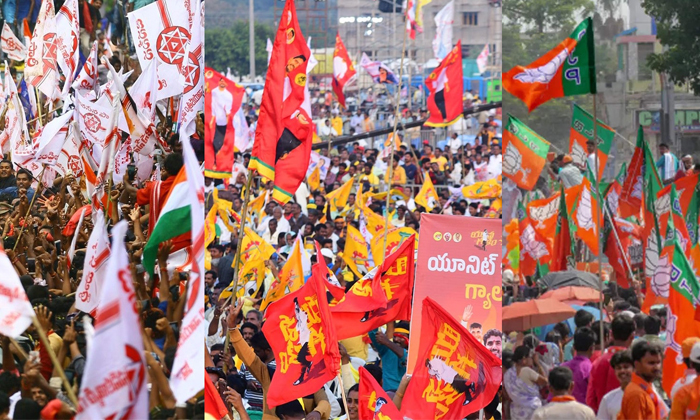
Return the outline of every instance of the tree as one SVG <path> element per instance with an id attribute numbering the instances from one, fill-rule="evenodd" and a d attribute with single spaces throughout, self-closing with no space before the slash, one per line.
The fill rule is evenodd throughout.
<path id="1" fill-rule="evenodd" d="M 575 17 L 577 14 L 590 15 L 594 12 L 595 6 L 592 0 L 509 0 L 503 4 L 505 16 L 514 23 L 534 28 L 527 33 L 537 33 L 542 34 L 546 32 L 557 32 L 567 27 L 573 28 L 575 24 Z"/>
<path id="2" fill-rule="evenodd" d="M 657 39 L 669 49 L 661 53 L 651 54 L 648 58 L 648 65 L 652 70 L 668 73 L 672 81 L 678 84 L 689 83 L 696 95 L 700 95 L 700 52 L 697 47 L 697 40 L 700 35 L 700 28 L 697 23 L 700 19 L 700 9 L 696 0 L 643 0 L 642 4 L 647 14 L 655 17 L 657 25 Z"/>
<path id="3" fill-rule="evenodd" d="M 225 73 L 227 68 L 230 68 L 233 74 L 238 76 L 249 74 L 249 28 L 248 21 L 237 21 L 230 27 L 209 29 L 205 30 L 205 43 L 207 52 L 205 56 L 206 66 Z M 267 38 L 274 39 L 275 31 L 273 27 L 263 24 L 255 23 L 255 65 L 257 74 L 263 74 L 267 67 L 267 53 L 266 48 Z"/>

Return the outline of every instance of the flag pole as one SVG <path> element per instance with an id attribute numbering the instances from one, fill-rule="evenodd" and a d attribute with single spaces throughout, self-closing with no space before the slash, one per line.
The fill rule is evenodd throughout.
<path id="1" fill-rule="evenodd" d="M 342 378 L 340 373 L 339 372 L 337 377 L 339 382 L 339 386 L 341 391 L 343 404 L 345 411 L 345 413 L 348 413 L 348 408 L 347 399 L 344 387 Z"/>
<path id="2" fill-rule="evenodd" d="M 607 207 L 604 205 L 603 207 L 606 214 L 611 220 L 612 231 L 613 231 L 617 244 L 620 250 L 627 269 L 629 273 L 632 280 L 634 277 L 633 271 L 631 267 L 631 263 L 628 260 L 627 256 L 624 251 L 622 247 L 621 241 L 617 232 L 614 225 L 614 219 Z M 619 282 L 618 283 L 619 286 Z"/>
<path id="3" fill-rule="evenodd" d="M 43 164 L 43 168 L 39 176 L 39 183 L 30 203 L 26 214 L 24 218 L 25 223 L 22 224 L 20 231 L 14 245 L 12 249 L 14 251 L 19 243 L 23 233 L 24 229 L 27 224 L 27 220 L 30 214 L 31 214 L 31 210 L 35 201 L 36 197 L 40 194 L 43 184 L 43 180 L 42 182 L 44 172 L 46 168 L 46 164 Z"/>
<path id="4" fill-rule="evenodd" d="M 234 296 L 238 285 L 238 274 L 241 255 L 242 240 L 244 235 L 245 230 L 244 230 L 247 218 L 247 212 L 254 173 L 252 170 L 249 169 L 243 203 L 241 220 L 238 234 L 236 252 L 233 269 L 234 269 L 233 276 L 234 285 L 232 294 L 227 301 L 230 301 L 232 296 Z"/>
<path id="5" fill-rule="evenodd" d="M 79 406 L 77 397 L 66 376 L 61 364 L 56 355 L 51 347 L 46 333 L 35 315 L 32 318 L 32 322 L 36 329 L 42 342 L 48 353 L 55 370 L 57 371 L 66 389 L 66 393 L 76 409 L 77 410 Z"/>
<path id="6" fill-rule="evenodd" d="M 395 111 L 394 126 L 391 137 L 391 141 L 389 146 L 390 158 L 389 166 L 387 172 L 387 193 L 385 211 L 385 222 L 384 237 L 382 255 L 382 262 L 386 256 L 386 250 L 389 226 L 389 208 L 391 197 L 391 183 L 393 176 L 394 147 L 396 140 L 396 134 L 400 112 L 399 113 L 400 102 L 402 83 L 404 59 L 406 50 L 406 35 L 407 31 L 405 27 L 404 28 L 402 52 L 400 63 L 399 76 Z"/>
<path id="7" fill-rule="evenodd" d="M 598 276 L 600 284 L 600 296 L 599 300 L 600 320 L 600 328 L 599 337 L 601 346 L 600 350 L 605 351 L 605 344 L 603 316 L 604 301 L 602 277 L 602 235 L 600 235 L 601 223 L 601 204 L 605 205 L 601 201 L 599 167 L 598 147 L 597 122 L 597 93 L 593 93 L 593 122 L 594 124 L 593 133 L 595 148 L 595 172 L 596 192 L 598 204 L 599 207 L 597 213 L 597 225 L 599 234 L 597 239 L 598 241 Z"/>

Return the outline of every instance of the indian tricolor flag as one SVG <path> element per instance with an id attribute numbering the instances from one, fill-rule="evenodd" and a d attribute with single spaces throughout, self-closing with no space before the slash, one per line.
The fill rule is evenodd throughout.
<path id="1" fill-rule="evenodd" d="M 153 276 L 159 245 L 163 242 L 188 232 L 191 230 L 191 219 L 190 215 L 191 207 L 191 198 L 188 194 L 187 176 L 184 164 L 176 177 L 169 193 L 166 198 L 166 202 L 155 225 L 143 252 L 143 265 L 149 275 Z"/>
<path id="2" fill-rule="evenodd" d="M 592 19 L 589 17 L 577 26 L 571 35 L 552 50 L 527 66 L 517 66 L 503 75 L 503 86 L 508 92 L 517 97 L 525 103 L 531 112 L 540 105 L 554 98 L 592 93 L 596 93 L 596 85 L 593 26 Z"/>
<path id="3" fill-rule="evenodd" d="M 527 190 L 533 189 L 547 161 L 547 154 L 549 150 L 550 143 L 536 133 L 516 118 L 509 114 L 509 120 L 504 131 L 503 138 L 503 174 L 514 182 L 521 188 Z"/>

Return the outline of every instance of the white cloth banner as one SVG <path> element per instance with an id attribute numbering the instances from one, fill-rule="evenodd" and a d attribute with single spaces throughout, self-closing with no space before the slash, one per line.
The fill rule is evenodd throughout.
<path id="1" fill-rule="evenodd" d="M 83 276 L 75 294 L 76 298 L 75 302 L 76 308 L 84 312 L 94 315 L 99 302 L 99 297 L 107 275 L 107 264 L 110 254 L 110 244 L 108 235 L 104 221 L 104 215 L 101 209 L 93 212 L 93 230 L 89 238 L 86 249 L 83 270 Z"/>
<path id="2" fill-rule="evenodd" d="M 24 77 L 29 81 L 48 97 L 55 98 L 58 94 L 57 84 L 58 72 L 57 59 L 58 51 L 55 14 L 53 3 L 52 1 L 43 1 L 41 5 L 34 31 L 28 49 L 27 59 L 25 64 Z"/>
<path id="3" fill-rule="evenodd" d="M 6 53 L 11 60 L 22 61 L 26 59 L 27 53 L 27 48 L 14 34 L 7 23 L 5 22 L 3 26 L 2 33 L 0 37 L 2 51 Z"/>
<path id="4" fill-rule="evenodd" d="M 32 323 L 32 319 L 35 314 L 17 274 L 10 260 L 2 248 L 0 246 L 0 270 L 3 274 L 0 278 L 0 334 L 10 337 L 17 337 L 25 331 Z"/>
<path id="5" fill-rule="evenodd" d="M 438 60 L 442 60 L 450 52 L 453 47 L 452 39 L 453 35 L 454 7 L 454 1 L 452 0 L 443 7 L 434 18 L 436 26 L 436 35 L 432 43 L 435 56 Z"/>

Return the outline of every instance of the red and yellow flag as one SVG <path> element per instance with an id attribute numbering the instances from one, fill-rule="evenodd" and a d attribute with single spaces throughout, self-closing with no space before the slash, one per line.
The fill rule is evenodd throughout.
<path id="1" fill-rule="evenodd" d="M 313 133 L 311 117 L 302 105 L 305 100 L 305 89 L 307 81 L 307 68 L 311 52 L 302 34 L 297 18 L 296 9 L 293 0 L 287 0 L 282 13 L 268 67 L 254 143 L 249 169 L 258 171 L 262 176 L 275 182 L 272 198 L 281 203 L 285 203 L 291 199 L 304 178 L 309 164 Z"/>
<path id="2" fill-rule="evenodd" d="M 430 115 L 424 125 L 435 127 L 445 127 L 453 124 L 462 118 L 463 108 L 463 102 L 462 98 L 463 90 L 463 73 L 462 62 L 461 41 L 458 41 L 454 48 L 445 57 L 437 68 L 431 72 L 427 79 L 426 84 L 429 94 L 427 101 L 427 107 Z"/>
<path id="3" fill-rule="evenodd" d="M 404 416 L 415 419 L 462 419 L 490 404 L 497 392 L 502 380 L 501 360 L 492 353 L 444 309 L 430 298 L 426 297 L 423 302 L 420 344 L 418 351 L 419 359 L 402 403 L 401 411 Z"/>
<path id="4" fill-rule="evenodd" d="M 571 35 L 552 50 L 526 67 L 517 66 L 502 75 L 504 89 L 524 102 L 530 112 L 551 99 L 568 96 L 596 93 L 596 81 L 593 24 L 592 18 L 588 18 L 579 24 Z"/>
<path id="5" fill-rule="evenodd" d="M 273 351 L 277 365 L 275 373 L 267 393 L 267 406 L 274 407 L 310 395 L 322 388 L 324 384 L 337 376 L 340 369 L 340 357 L 335 328 L 325 294 L 323 279 L 314 274 L 301 289 L 286 296 L 268 306 L 266 313 L 266 321 L 262 329 Z"/>
<path id="6" fill-rule="evenodd" d="M 388 420 L 403 419 L 402 415 L 391 399 L 368 371 L 363 366 L 358 369 L 359 375 L 359 420 Z"/>
<path id="7" fill-rule="evenodd" d="M 341 340 L 364 335 L 375 328 L 372 315 L 373 312 L 387 307 L 387 298 L 383 288 L 381 275 L 366 276 L 355 282 L 351 288 L 339 302 L 330 309 L 333 316 L 333 322 L 337 329 L 338 340 Z"/>
<path id="8" fill-rule="evenodd" d="M 338 99 L 338 101 L 343 108 L 346 108 L 346 103 L 343 91 L 346 85 L 354 79 L 357 73 L 341 38 L 338 32 L 336 35 L 336 42 L 333 57 L 333 68 L 332 89 Z"/>
<path id="9" fill-rule="evenodd" d="M 509 178 L 521 188 L 527 190 L 533 189 L 547 161 L 547 154 L 549 150 L 550 143 L 540 136 L 527 126 L 516 118 L 509 114 L 509 121 L 503 133 L 503 175 Z"/>

